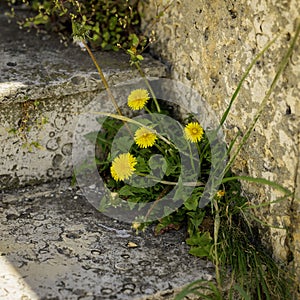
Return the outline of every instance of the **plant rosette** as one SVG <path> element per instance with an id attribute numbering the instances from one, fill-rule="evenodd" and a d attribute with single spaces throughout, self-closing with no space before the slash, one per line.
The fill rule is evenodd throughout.
<path id="1" fill-rule="evenodd" d="M 112 92 L 119 105 L 121 113 L 115 113 L 115 108 L 109 104 L 106 93 L 102 93 L 88 105 L 85 113 L 80 115 L 74 135 L 73 160 L 76 181 L 84 193 L 88 201 L 105 214 L 116 219 L 136 224 L 143 224 L 159 220 L 162 225 L 164 218 L 175 212 L 178 216 L 174 222 L 178 222 L 187 211 L 195 212 L 209 203 L 213 198 L 221 182 L 226 162 L 226 147 L 221 129 L 216 126 L 217 122 L 213 112 L 203 100 L 199 94 L 181 83 L 168 79 L 152 78 L 147 81 L 147 85 L 141 80 L 118 86 L 113 87 Z"/>

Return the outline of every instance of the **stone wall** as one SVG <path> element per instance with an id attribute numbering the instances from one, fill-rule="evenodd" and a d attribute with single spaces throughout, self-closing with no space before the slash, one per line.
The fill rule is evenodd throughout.
<path id="1" fill-rule="evenodd" d="M 149 0 L 143 1 L 140 9 L 143 14 L 143 28 L 145 32 L 155 34 L 156 40 L 152 47 L 152 51 L 171 67 L 172 78 L 181 80 L 196 89 L 211 106 L 220 118 L 228 105 L 231 97 L 246 68 L 263 47 L 279 33 L 278 39 L 257 63 L 247 78 L 226 122 L 224 128 L 228 143 L 238 132 L 245 133 L 274 77 L 278 66 L 286 52 L 291 39 L 295 33 L 300 7 L 299 0 L 261 0 L 249 1 L 199 0 L 169 1 Z M 276 227 L 268 228 L 262 238 L 273 252 L 276 258 L 287 262 L 296 269 L 300 283 L 300 204 L 296 199 L 300 197 L 299 153 L 300 101 L 300 48 L 298 40 L 293 54 L 250 138 L 237 159 L 233 167 L 234 172 L 240 175 L 249 175 L 275 181 L 295 192 L 295 196 L 275 204 L 256 210 L 257 216 L 264 222 Z M 243 183 L 243 187 L 251 197 L 252 202 L 258 204 L 274 200 L 281 195 L 269 187 Z M 162 17 L 155 21 L 155 16 L 164 10 Z M 282 227 L 287 229 L 277 229 Z"/>

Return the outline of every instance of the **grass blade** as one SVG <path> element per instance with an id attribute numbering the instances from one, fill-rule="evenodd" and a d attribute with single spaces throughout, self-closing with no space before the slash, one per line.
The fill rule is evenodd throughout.
<path id="1" fill-rule="evenodd" d="M 238 84 L 237 88 L 235 89 L 234 93 L 231 98 L 230 102 L 221 119 L 220 123 L 220 127 L 222 126 L 227 118 L 228 115 L 234 102 L 236 99 L 244 81 L 247 77 L 249 73 L 257 61 L 274 42 L 276 41 L 277 37 L 276 37 L 268 43 L 267 44 L 263 49 L 262 51 L 258 53 L 250 64 L 247 68 Z"/>
<path id="2" fill-rule="evenodd" d="M 256 114 L 255 115 L 253 120 L 238 146 L 236 151 L 228 163 L 226 167 L 225 173 L 230 168 L 232 164 L 235 160 L 241 149 L 247 141 L 257 122 L 262 113 L 262 112 L 266 106 L 270 96 L 274 89 L 280 76 L 287 65 L 289 60 L 291 56 L 300 32 L 300 23 L 299 23 L 294 37 L 292 40 L 287 52 L 286 53 L 281 61 L 281 62 L 273 80 L 270 87 L 267 92 L 260 105 Z M 267 50 L 265 48 L 270 46 L 269 44 L 264 48 L 265 49 L 263 51 Z M 242 80 L 244 79 L 243 77 Z"/>
<path id="3" fill-rule="evenodd" d="M 234 287 L 235 290 L 242 296 L 244 300 L 251 300 L 250 296 L 247 294 L 247 293 L 240 285 L 236 284 Z"/>
<path id="4" fill-rule="evenodd" d="M 288 189 L 277 183 L 266 179 L 264 178 L 256 178 L 249 176 L 233 176 L 231 177 L 223 178 L 222 183 L 225 183 L 231 181 L 238 180 L 242 180 L 258 184 L 267 185 L 272 187 L 273 188 L 282 192 L 286 195 L 292 195 L 292 192 L 288 190 Z"/>

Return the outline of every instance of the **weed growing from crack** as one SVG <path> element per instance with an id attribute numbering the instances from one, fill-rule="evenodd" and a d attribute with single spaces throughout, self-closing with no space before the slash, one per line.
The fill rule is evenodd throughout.
<path id="1" fill-rule="evenodd" d="M 238 176 L 234 176 L 230 170 L 232 164 L 247 141 L 268 100 L 270 95 L 290 57 L 300 30 L 300 25 L 287 53 L 279 67 L 275 77 L 254 118 L 237 149 L 234 153 L 230 153 L 236 140 L 234 139 L 228 150 L 232 157 L 224 170 L 220 189 L 213 198 L 210 205 L 203 208 L 199 207 L 199 200 L 203 192 L 203 185 L 206 181 L 211 165 L 210 145 L 204 130 L 203 137 L 197 136 L 197 131 L 189 131 L 190 137 L 183 150 L 185 154 L 189 153 L 189 142 L 195 142 L 201 161 L 201 172 L 194 183 L 194 190 L 190 197 L 184 200 L 183 205 L 174 212 L 156 221 L 155 233 L 160 234 L 171 229 L 177 229 L 183 226 L 187 227 L 187 237 L 186 242 L 190 247 L 190 253 L 199 257 L 211 259 L 216 267 L 216 282 L 197 281 L 192 283 L 176 296 L 176 300 L 183 299 L 186 295 L 193 294 L 202 299 L 234 299 L 238 297 L 245 299 L 289 299 L 292 280 L 271 257 L 259 242 L 255 229 L 255 221 L 251 209 L 254 208 L 242 194 L 238 180 L 244 180 L 270 186 L 283 192 L 282 201 L 291 195 L 290 191 L 275 183 L 264 179 Z M 87 51 L 94 63 L 109 95 L 119 115 L 98 113 L 106 118 L 102 126 L 102 132 L 98 133 L 91 132 L 90 136 L 97 134 L 97 141 L 102 157 L 97 157 L 98 171 L 105 180 L 107 187 L 113 192 L 118 194 L 121 199 L 128 201 L 131 208 L 139 204 L 152 201 L 153 205 L 146 211 L 145 218 L 135 220 L 132 227 L 137 231 L 142 230 L 149 225 L 148 218 L 155 209 L 161 198 L 172 190 L 174 184 L 178 179 L 181 171 L 179 154 L 167 135 L 159 134 L 157 130 L 147 118 L 135 122 L 124 116 L 112 94 L 99 65 L 95 59 L 86 41 L 90 34 L 91 29 L 84 17 L 80 22 L 75 18 L 71 16 L 72 22 L 73 36 L 79 40 Z M 125 173 L 126 177 L 131 177 L 134 172 L 144 176 L 152 176 L 159 184 L 147 189 L 134 187 L 123 181 L 125 177 L 117 174 L 119 167 L 114 169 L 114 175 L 111 171 L 113 164 L 122 153 L 111 153 L 112 141 L 118 130 L 125 123 L 128 131 L 133 135 L 143 128 L 156 137 L 153 141 L 141 143 L 142 147 L 137 142 L 129 149 L 134 158 L 131 161 L 124 159 L 117 162 L 131 168 L 129 172 Z M 137 50 L 139 45 L 145 43 L 135 35 L 131 35 L 131 46 L 126 51 L 130 56 L 132 65 L 136 66 L 143 78 L 151 96 L 151 102 L 144 107 L 132 106 L 144 109 L 150 115 L 154 113 L 168 113 L 162 108 L 163 104 L 155 95 L 143 72 L 140 63 L 143 59 L 142 54 Z M 226 119 L 246 77 L 257 61 L 274 41 L 272 41 L 263 49 L 246 70 L 220 122 L 220 128 L 224 123 Z M 193 127 L 195 120 L 192 115 L 183 121 L 183 125 Z M 130 142 L 125 138 L 118 141 L 119 147 L 128 151 L 126 145 Z M 110 205 L 118 206 L 118 198 L 104 204 L 102 210 Z M 152 154 L 164 156 L 166 160 L 151 160 Z M 161 179 L 159 173 L 162 168 L 166 176 Z M 190 184 L 187 176 L 181 186 Z M 179 192 L 173 200 L 183 197 Z M 126 49 L 120 42 L 117 47 Z M 199 128 L 202 124 L 196 124 L 193 129 Z M 108 43 L 103 43 L 102 48 L 106 47 Z M 158 173 L 151 172 L 156 169 Z M 190 165 L 193 166 L 193 158 Z M 151 161 L 151 169 L 148 162 Z M 192 174 L 195 170 L 191 168 Z"/>

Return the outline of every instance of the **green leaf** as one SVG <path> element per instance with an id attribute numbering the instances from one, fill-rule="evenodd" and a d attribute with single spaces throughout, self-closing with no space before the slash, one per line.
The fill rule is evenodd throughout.
<path id="1" fill-rule="evenodd" d="M 119 191 L 119 195 L 122 196 L 132 196 L 135 194 L 132 192 L 132 188 L 128 185 L 126 185 L 122 187 Z"/>
<path id="2" fill-rule="evenodd" d="M 184 191 L 182 182 L 181 178 L 180 178 L 177 183 L 176 191 L 174 196 L 173 198 L 174 202 L 179 201 L 177 200 L 182 200 L 182 199 L 184 195 Z"/>
<path id="3" fill-rule="evenodd" d="M 184 205 L 188 210 L 195 211 L 198 207 L 199 198 L 198 195 L 191 195 L 184 203 Z"/>
<path id="4" fill-rule="evenodd" d="M 130 34 L 129 39 L 131 40 L 132 44 L 132 46 L 137 47 L 139 43 L 139 39 L 136 34 Z"/>
<path id="5" fill-rule="evenodd" d="M 171 165 L 169 163 L 165 172 L 166 176 L 175 175 L 176 175 L 179 170 L 180 172 L 180 166 L 175 165 Z"/>
<path id="6" fill-rule="evenodd" d="M 211 245 L 212 237 L 211 237 L 209 232 L 205 231 L 207 232 L 201 233 L 202 232 L 197 232 L 191 237 L 186 240 L 186 243 L 191 246 L 197 246 L 204 247 L 207 245 Z"/>
<path id="7" fill-rule="evenodd" d="M 147 163 L 143 157 L 139 156 L 138 155 L 137 160 L 136 171 L 140 173 L 149 173 L 150 169 Z"/>
<path id="8" fill-rule="evenodd" d="M 202 222 L 206 214 L 204 210 L 202 210 L 198 209 L 197 211 L 187 212 L 188 217 L 189 215 L 189 220 L 192 224 L 194 227 L 194 229 L 198 229 Z"/>
<path id="9" fill-rule="evenodd" d="M 200 233 L 199 231 L 185 241 L 188 245 L 192 246 L 189 252 L 191 254 L 198 257 L 208 257 L 210 258 L 211 249 L 213 245 L 212 242 L 212 237 L 211 237 L 209 232 Z"/>
<path id="10" fill-rule="evenodd" d="M 129 54 L 132 56 L 135 56 L 135 54 L 132 50 L 128 49 L 127 52 Z"/>
<path id="11" fill-rule="evenodd" d="M 106 42 L 109 41 L 110 35 L 110 34 L 107 30 L 106 32 L 104 32 L 102 36 L 105 42 L 106 40 Z"/>
<path id="12" fill-rule="evenodd" d="M 194 247 L 192 247 L 189 251 L 190 254 L 201 258 L 204 257 L 208 257 L 210 256 L 210 252 L 212 245 L 208 244 L 204 246 Z"/>
<path id="13" fill-rule="evenodd" d="M 123 136 L 121 137 L 115 138 L 113 142 L 113 148 L 112 157 L 114 158 L 116 153 L 125 153 L 129 152 L 130 146 L 132 143 L 132 138 L 129 136 Z"/>
<path id="14" fill-rule="evenodd" d="M 114 31 L 115 28 L 117 24 L 118 19 L 116 19 L 118 18 L 114 16 L 110 18 L 109 21 L 109 29 L 110 31 Z"/>

